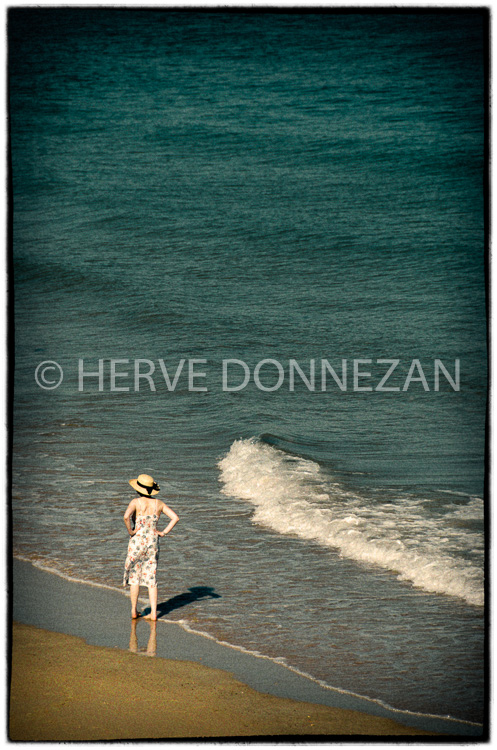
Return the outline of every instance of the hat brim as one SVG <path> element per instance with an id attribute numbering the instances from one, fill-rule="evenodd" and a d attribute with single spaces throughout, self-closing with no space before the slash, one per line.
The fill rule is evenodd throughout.
<path id="1" fill-rule="evenodd" d="M 149 496 L 151 497 L 157 495 L 159 492 L 159 490 L 153 490 L 149 493 L 146 489 L 138 484 L 138 479 L 133 479 L 135 480 L 129 480 L 129 484 L 138 492 L 146 497 Z"/>

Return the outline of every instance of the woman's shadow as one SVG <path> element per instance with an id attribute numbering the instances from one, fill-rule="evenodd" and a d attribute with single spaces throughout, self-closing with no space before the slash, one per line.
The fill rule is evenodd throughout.
<path id="1" fill-rule="evenodd" d="M 195 586 L 190 588 L 187 592 L 177 595 L 157 605 L 157 618 L 162 617 L 174 610 L 193 603 L 202 599 L 210 598 L 214 599 L 221 598 L 221 595 L 217 594 L 212 587 L 200 586 Z M 150 606 L 141 613 L 145 617 L 150 611 Z"/>

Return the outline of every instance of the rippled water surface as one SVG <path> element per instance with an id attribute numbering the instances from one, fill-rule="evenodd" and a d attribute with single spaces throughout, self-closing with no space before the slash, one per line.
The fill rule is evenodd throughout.
<path id="1" fill-rule="evenodd" d="M 479 13 L 257 14 L 29 8 L 10 11 L 10 109 L 14 220 L 15 366 L 13 453 L 13 552 L 77 578 L 119 587 L 128 542 L 122 515 L 133 494 L 127 481 L 145 471 L 160 482 L 163 499 L 180 515 L 180 523 L 161 544 L 159 602 L 198 586 L 209 586 L 219 597 L 199 600 L 166 615 L 225 641 L 280 659 L 317 679 L 406 709 L 479 721 L 483 720 L 484 567 L 484 453 L 486 393 L 486 345 L 484 247 L 484 17 Z M 60 363 L 65 375 L 59 388 L 45 391 L 34 382 L 35 366 L 48 359 Z M 243 360 L 251 375 L 245 388 L 223 391 L 223 361 Z M 440 359 L 454 380 L 459 360 L 459 390 L 442 374 L 436 391 L 434 359 Z M 370 391 L 354 390 L 354 359 L 371 360 L 358 366 Z M 390 366 L 377 360 L 399 360 L 385 391 L 375 389 Z M 78 386 L 78 359 L 87 373 L 96 373 L 103 359 L 102 389 L 95 374 Z M 245 369 L 231 362 L 227 385 L 241 384 Z M 134 367 L 151 374 L 135 391 Z M 322 360 L 335 369 L 322 388 Z M 120 374 L 111 389 L 111 358 Z M 290 383 L 291 359 L 302 369 Z M 188 366 L 201 375 L 189 381 Z"/>

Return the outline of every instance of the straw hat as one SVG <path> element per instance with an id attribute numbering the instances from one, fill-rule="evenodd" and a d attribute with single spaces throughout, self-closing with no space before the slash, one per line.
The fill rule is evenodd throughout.
<path id="1" fill-rule="evenodd" d="M 155 482 L 151 476 L 144 474 L 140 474 L 137 479 L 130 480 L 129 483 L 135 490 L 143 495 L 147 496 L 152 496 L 157 495 L 160 489 L 159 485 Z"/>

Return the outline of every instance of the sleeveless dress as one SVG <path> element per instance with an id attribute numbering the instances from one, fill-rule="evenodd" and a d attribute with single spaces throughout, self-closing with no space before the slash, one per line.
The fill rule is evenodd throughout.
<path id="1" fill-rule="evenodd" d="M 135 535 L 130 538 L 128 548 L 124 571 L 123 586 L 137 584 L 152 587 L 156 587 L 156 574 L 159 555 L 159 538 L 156 530 L 158 518 L 158 506 L 156 501 L 155 513 L 151 515 L 136 514 Z"/>

